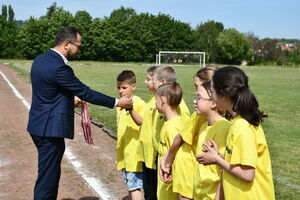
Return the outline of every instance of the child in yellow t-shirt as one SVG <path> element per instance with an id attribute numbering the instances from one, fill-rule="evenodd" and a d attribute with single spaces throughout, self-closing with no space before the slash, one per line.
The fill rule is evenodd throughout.
<path id="1" fill-rule="evenodd" d="M 195 111 L 191 116 L 189 120 L 184 123 L 184 133 L 182 137 L 183 141 L 191 145 L 194 153 L 196 152 L 198 141 L 199 132 L 200 128 L 202 125 L 206 120 L 205 116 L 203 115 L 198 115 Z M 219 69 L 220 68 L 215 65 L 209 64 L 197 71 L 193 79 L 194 79 L 195 91 L 197 95 L 197 93 L 198 87 L 200 86 L 205 82 L 211 80 L 212 77 L 214 73 L 217 69 Z"/>
<path id="2" fill-rule="evenodd" d="M 159 113 L 164 115 L 166 121 L 161 129 L 158 150 L 158 167 L 161 159 L 169 149 L 174 139 L 177 134 L 182 132 L 182 120 L 180 116 L 177 111 L 177 107 L 178 107 L 181 101 L 182 97 L 182 92 L 181 88 L 179 84 L 175 82 L 171 83 L 167 83 L 160 85 L 157 91 L 156 98 L 156 107 Z M 165 183 L 158 179 L 158 185 L 157 194 L 158 200 L 174 200 L 178 199 L 178 195 L 173 192 L 173 186 L 172 182 L 168 183 Z"/>
<path id="3" fill-rule="evenodd" d="M 258 103 L 255 97 L 248 87 L 248 78 L 242 70 L 236 67 L 228 66 L 220 69 L 216 71 L 212 79 L 212 97 L 216 103 L 219 109 L 229 111 L 233 119 L 232 119 L 226 143 L 225 158 L 218 152 L 218 148 L 213 140 L 203 144 L 203 149 L 206 153 L 197 156 L 197 160 L 201 163 L 206 164 L 217 164 L 223 169 L 222 178 L 222 186 L 225 199 L 261 200 L 262 199 L 275 200 L 270 157 L 266 139 L 261 124 L 264 115 L 258 108 Z"/>
<path id="4" fill-rule="evenodd" d="M 211 78 L 217 67 L 213 66 L 208 66 L 203 68 L 197 72 L 194 78 L 194 82 L 196 87 L 196 98 L 194 102 L 196 111 L 185 124 L 183 134 L 177 135 L 170 149 L 161 163 L 162 167 L 160 168 L 169 169 L 165 171 L 160 174 L 170 173 L 170 167 L 176 153 L 176 157 L 174 162 L 173 181 L 174 192 L 179 193 L 179 199 L 214 199 L 220 179 L 219 170 L 215 167 L 210 166 L 206 167 L 202 165 L 196 164 L 194 154 L 192 153 L 199 151 L 199 145 L 201 151 L 202 143 L 211 138 L 217 139 L 219 145 L 224 147 L 229 125 L 229 122 L 225 119 L 218 112 L 215 104 L 210 97 L 208 92 L 210 88 L 209 82 L 204 82 Z M 161 177 L 164 181 L 167 181 L 168 174 Z M 202 172 L 200 177 L 199 171 Z M 195 189 L 197 189 L 197 193 L 195 193 Z"/>
<path id="5" fill-rule="evenodd" d="M 152 130 L 154 115 L 154 110 L 156 110 L 156 97 L 153 95 L 157 92 L 153 86 L 152 78 L 153 80 L 153 73 L 157 66 L 153 66 L 149 68 L 148 67 L 147 72 L 145 82 L 144 82 L 149 91 L 154 94 L 152 95 L 149 100 L 140 113 L 137 113 L 134 109 L 129 111 L 133 120 L 135 121 L 137 125 L 141 126 L 140 129 L 140 133 L 139 140 L 141 143 L 143 156 L 141 160 L 139 160 L 143 162 L 143 177 L 144 199 L 157 199 L 156 195 L 157 189 L 157 181 L 156 160 L 156 156 L 157 152 L 153 147 L 152 140 L 153 128 Z"/>
<path id="6" fill-rule="evenodd" d="M 196 98 L 194 102 L 195 106 L 196 113 L 199 115 L 204 115 L 207 121 L 201 125 L 198 135 L 198 139 L 196 151 L 196 156 L 203 153 L 202 148 L 202 144 L 210 140 L 214 140 L 218 146 L 220 152 L 225 152 L 226 140 L 230 126 L 230 122 L 222 116 L 217 109 L 216 103 L 212 100 L 211 96 L 210 87 L 210 82 L 205 82 L 200 86 L 198 88 Z M 211 199 L 209 200 L 217 199 L 220 194 L 221 185 L 220 184 L 220 167 L 216 165 L 211 165 L 205 166 L 201 164 L 197 163 L 194 178 L 194 199 Z"/>
<path id="7" fill-rule="evenodd" d="M 153 85 L 156 90 L 157 90 L 159 86 L 163 84 L 168 83 L 176 82 L 177 77 L 175 72 L 173 68 L 169 66 L 160 66 L 155 69 L 153 77 Z M 152 135 L 153 145 L 154 148 L 157 152 L 160 139 L 160 131 L 164 123 L 164 116 L 156 110 L 155 110 L 154 114 L 153 127 L 153 132 L 154 134 Z M 183 121 L 187 121 L 188 120 L 190 116 L 190 112 L 183 98 L 181 99 L 179 106 L 178 104 L 177 111 L 178 113 L 181 117 Z"/>
<path id="8" fill-rule="evenodd" d="M 158 145 L 160 140 L 159 135 L 164 122 L 164 116 L 160 113 L 159 113 L 155 107 L 156 97 L 152 97 L 142 111 L 140 115 L 133 111 L 129 111 L 136 124 L 141 125 L 140 141 L 141 141 L 143 149 L 143 160 L 145 165 L 143 168 L 143 177 L 144 185 L 145 199 L 156 199 L 157 183 L 157 173 L 156 169 Z M 168 66 L 158 67 L 153 66 L 148 69 L 147 72 L 145 83 L 149 90 L 155 93 L 159 86 L 165 83 L 172 82 L 176 82 L 176 74 L 173 68 Z M 185 120 L 189 118 L 189 111 L 183 99 L 182 100 L 177 110 L 181 116 Z"/>
<path id="9" fill-rule="evenodd" d="M 142 171 L 142 164 L 140 161 L 142 156 L 141 152 L 141 148 L 139 140 L 140 128 L 135 123 L 130 116 L 129 112 L 133 109 L 138 113 L 142 110 L 146 103 L 140 98 L 134 95 L 134 91 L 136 88 L 136 78 L 134 72 L 129 70 L 125 70 L 120 73 L 117 78 L 117 86 L 119 94 L 122 98 L 124 96 L 131 97 L 133 102 L 133 107 L 128 109 L 123 109 L 117 108 L 117 125 L 118 129 L 117 134 L 118 137 L 117 142 L 117 170 L 121 170 L 124 177 L 125 183 L 129 192 L 130 199 L 143 199 L 142 188 L 143 188 Z"/>

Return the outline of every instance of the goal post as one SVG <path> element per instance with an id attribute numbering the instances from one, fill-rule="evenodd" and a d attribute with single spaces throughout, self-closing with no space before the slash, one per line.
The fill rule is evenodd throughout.
<path id="1" fill-rule="evenodd" d="M 191 60 L 195 60 L 192 62 L 199 63 L 200 68 L 205 66 L 205 52 L 190 52 L 172 51 L 159 51 L 159 54 L 156 54 L 156 65 L 160 65 L 159 66 L 163 63 L 166 63 L 162 61 L 163 56 L 164 57 L 166 57 L 166 55 L 169 55 L 168 59 L 164 59 L 167 60 L 173 63 L 184 63 L 188 61 L 189 59 Z"/>

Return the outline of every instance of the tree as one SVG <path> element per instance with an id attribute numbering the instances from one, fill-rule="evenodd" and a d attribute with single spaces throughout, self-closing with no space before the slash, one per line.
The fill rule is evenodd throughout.
<path id="1" fill-rule="evenodd" d="M 274 39 L 264 38 L 266 39 L 261 40 L 262 45 L 263 59 L 264 63 L 273 63 L 279 61 L 279 59 L 282 63 L 283 61 L 284 54 L 280 47 L 279 42 L 278 40 Z"/>
<path id="2" fill-rule="evenodd" d="M 26 21 L 26 25 L 22 27 L 17 37 L 17 41 L 18 41 L 17 45 L 19 50 L 19 56 L 20 58 L 33 59 L 38 55 L 44 52 L 46 48 L 45 47 L 45 39 L 47 40 L 50 38 L 44 37 L 48 35 L 45 33 L 47 28 L 49 27 L 45 26 L 48 24 L 48 19 L 44 18 L 39 20 L 34 18 L 35 17 L 30 17 L 30 19 Z"/>
<path id="3" fill-rule="evenodd" d="M 133 17 L 137 15 L 134 9 L 130 8 L 124 8 L 123 6 L 120 8 L 112 11 L 108 19 L 110 22 L 116 25 L 118 25 L 125 22 L 129 20 Z"/>
<path id="4" fill-rule="evenodd" d="M 53 2 L 51 6 L 47 8 L 47 10 L 46 17 L 49 18 L 51 17 L 54 12 L 58 10 L 58 8 L 56 2 Z"/>
<path id="5" fill-rule="evenodd" d="M 190 50 L 191 42 L 191 28 L 187 23 L 183 23 L 174 19 L 171 16 L 159 13 L 154 19 L 152 23 L 153 23 L 153 28 L 152 32 L 155 39 L 154 48 L 155 46 L 155 54 L 151 54 L 154 56 L 160 51 L 188 51 Z"/>
<path id="6" fill-rule="evenodd" d="M 217 39 L 217 45 L 219 49 L 219 55 L 218 59 L 219 63 L 234 64 L 240 64 L 244 60 L 248 60 L 250 59 L 252 54 L 251 50 L 251 46 L 249 41 L 244 34 L 238 32 L 237 30 L 233 29 L 228 29 L 221 33 L 220 33 Z"/>
<path id="7" fill-rule="evenodd" d="M 73 17 L 71 13 L 62 9 L 64 8 L 59 8 L 54 12 L 53 12 L 50 18 L 42 17 L 38 19 L 31 17 L 22 28 L 18 35 L 18 42 L 19 56 L 23 58 L 32 59 L 41 54 L 45 52 L 55 45 L 55 37 L 58 31 L 64 26 L 69 26 L 73 21 Z"/>
<path id="8" fill-rule="evenodd" d="M 16 47 L 16 37 L 18 30 L 16 23 L 14 22 L 7 21 L 7 19 L 1 15 L 0 18 L 0 58 L 14 58 L 18 49 Z"/>
<path id="9" fill-rule="evenodd" d="M 209 21 L 208 21 L 203 24 L 202 23 L 198 26 L 197 27 L 195 31 L 193 31 L 193 43 L 194 41 L 193 47 L 195 51 L 202 51 L 206 52 L 207 58 L 209 62 L 215 62 L 217 57 L 217 39 L 220 33 L 223 32 L 224 28 L 223 24 L 221 22 Z"/>
<path id="10" fill-rule="evenodd" d="M 259 37 L 252 32 L 248 32 L 246 35 L 246 36 L 249 41 L 250 42 L 253 53 L 251 60 L 249 63 L 251 65 L 253 65 L 261 62 L 262 60 L 263 53 L 262 52 L 262 45 L 259 39 Z"/>
<path id="11" fill-rule="evenodd" d="M 91 50 L 90 48 L 92 41 L 92 35 L 90 32 L 90 28 L 93 20 L 89 13 L 85 11 L 77 11 L 75 15 L 72 21 L 73 21 L 70 25 L 75 27 L 79 30 L 81 31 L 83 37 L 82 38 L 81 52 L 77 57 L 78 59 L 91 60 L 92 58 Z"/>
<path id="12" fill-rule="evenodd" d="M 8 16 L 7 13 L 8 15 L 7 10 L 7 6 L 6 5 L 2 5 L 2 14 L 1 14 L 4 20 L 6 21 L 8 17 Z"/>
<path id="13" fill-rule="evenodd" d="M 99 18 L 95 18 L 90 26 L 91 44 L 90 48 L 89 49 L 91 55 L 91 59 L 93 60 L 106 61 L 114 61 L 114 57 L 113 59 L 114 54 L 113 53 L 117 50 L 119 51 L 115 45 L 117 42 L 116 43 L 117 38 L 115 33 L 111 31 L 113 28 L 111 24 L 106 20 L 102 20 Z"/>
<path id="14" fill-rule="evenodd" d="M 114 61 L 127 61 L 132 59 L 130 57 L 133 55 L 132 50 L 136 45 L 136 41 L 134 41 L 131 32 L 132 34 L 132 27 L 130 27 L 130 20 L 137 15 L 134 9 L 121 7 L 121 8 L 112 11 L 111 15 L 104 21 L 107 21 L 106 27 L 109 29 L 106 31 L 105 37 L 109 36 L 109 38 L 106 38 L 112 43 L 110 43 L 108 51 L 110 52 L 110 56 L 108 57 Z"/>
<path id="15" fill-rule="evenodd" d="M 135 48 L 133 53 L 131 59 L 134 59 L 136 61 L 145 61 L 152 62 L 155 60 L 155 56 L 157 52 L 157 46 L 156 42 L 158 39 L 155 35 L 155 31 L 157 30 L 154 25 L 154 21 L 156 17 L 156 16 L 146 13 L 142 13 L 130 19 L 130 24 L 127 25 L 131 28 L 131 36 L 134 41 Z"/>
<path id="16" fill-rule="evenodd" d="M 9 5 L 8 16 L 9 14 L 8 19 L 8 21 L 11 22 L 15 21 L 14 20 L 14 12 L 11 6 L 12 5 Z"/>

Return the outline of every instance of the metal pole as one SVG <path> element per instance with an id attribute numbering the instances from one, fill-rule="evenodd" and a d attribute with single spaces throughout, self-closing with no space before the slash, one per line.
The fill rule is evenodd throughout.
<path id="1" fill-rule="evenodd" d="M 200 60 L 199 64 L 200 62 L 200 67 L 201 69 L 202 57 L 201 56 L 203 55 L 199 54 Z"/>
<path id="2" fill-rule="evenodd" d="M 159 60 L 158 58 L 159 62 L 158 64 L 160 67 L 161 61 L 161 50 L 159 53 Z"/>
<path id="3" fill-rule="evenodd" d="M 205 51 L 203 55 L 204 56 L 203 63 L 205 68 Z"/>

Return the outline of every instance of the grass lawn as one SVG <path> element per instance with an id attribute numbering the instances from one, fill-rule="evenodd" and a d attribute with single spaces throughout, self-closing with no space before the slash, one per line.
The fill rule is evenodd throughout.
<path id="1" fill-rule="evenodd" d="M 300 199 L 300 152 L 299 148 L 300 140 L 300 107 L 299 103 L 300 97 L 300 68 L 264 67 L 241 67 L 249 77 L 249 81 L 250 87 L 257 97 L 260 103 L 260 109 L 264 111 L 269 116 L 263 124 L 269 147 L 271 156 L 276 196 L 277 200 L 292 200 Z M 79 79 L 91 88 L 112 96 L 117 97 L 116 82 L 116 77 L 122 70 L 129 69 L 135 71 L 137 78 L 137 89 L 136 94 L 146 101 L 151 95 L 144 85 L 145 73 L 150 64 L 124 63 L 110 63 L 81 61 L 82 62 L 72 62 L 70 63 Z M 182 86 L 184 90 L 184 98 L 192 113 L 193 107 L 194 89 L 192 77 L 199 68 L 198 66 L 175 66 L 174 68 L 178 77 L 178 81 Z M 98 106 L 90 106 L 91 116 L 115 132 L 116 130 L 116 119 L 114 110 L 109 109 Z M 0 63 L 5 63 L 19 72 L 28 77 L 31 65 L 31 61 L 4 60 L 0 60 Z"/>

